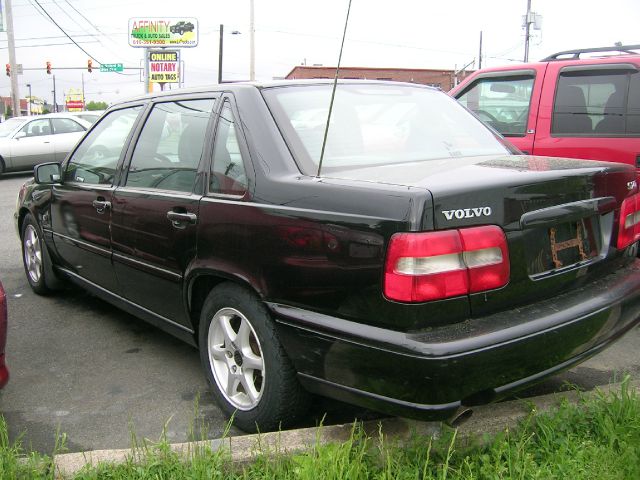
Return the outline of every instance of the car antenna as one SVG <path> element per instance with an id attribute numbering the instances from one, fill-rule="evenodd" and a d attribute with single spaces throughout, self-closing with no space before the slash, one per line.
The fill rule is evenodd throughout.
<path id="1" fill-rule="evenodd" d="M 335 95 L 339 73 L 345 38 L 346 36 L 348 22 L 351 5 L 352 0 L 349 0 L 348 8 L 345 22 L 344 29 L 338 62 L 336 69 L 329 108 L 324 134 L 317 173 L 317 177 L 320 177 L 321 170 L 322 166 L 329 127 Z"/>

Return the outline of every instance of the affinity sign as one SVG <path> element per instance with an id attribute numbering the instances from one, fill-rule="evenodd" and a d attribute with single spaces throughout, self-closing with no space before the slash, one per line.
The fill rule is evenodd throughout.
<path id="1" fill-rule="evenodd" d="M 154 18 L 133 18 L 129 19 L 129 45 L 135 47 L 195 47 L 198 43 L 198 22 L 196 18 L 186 17 Z"/>
<path id="2" fill-rule="evenodd" d="M 179 83 L 179 52 L 177 51 L 159 50 L 161 51 L 149 51 L 149 81 L 153 83 Z"/>

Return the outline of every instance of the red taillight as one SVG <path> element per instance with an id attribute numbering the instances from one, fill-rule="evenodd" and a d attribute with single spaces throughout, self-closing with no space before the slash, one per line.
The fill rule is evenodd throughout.
<path id="1" fill-rule="evenodd" d="M 484 226 L 465 229 L 415 233 L 401 233 L 393 235 L 390 241 L 385 267 L 384 294 L 388 299 L 405 302 L 421 302 L 446 298 L 498 288 L 507 284 L 509 279 L 509 259 L 506 238 L 502 230 L 496 226 Z"/>
<path id="2" fill-rule="evenodd" d="M 636 194 L 627 198 L 622 202 L 619 223 L 618 237 L 616 246 L 619 250 L 625 248 L 639 239 L 640 239 L 640 194 Z"/>

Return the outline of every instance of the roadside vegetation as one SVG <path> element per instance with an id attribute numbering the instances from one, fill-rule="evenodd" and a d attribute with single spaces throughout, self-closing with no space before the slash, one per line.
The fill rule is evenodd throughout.
<path id="1" fill-rule="evenodd" d="M 627 379 L 619 391 L 585 396 L 577 404 L 563 403 L 555 412 L 545 413 L 533 412 L 515 429 L 471 444 L 458 438 L 457 430 L 449 430 L 439 439 L 416 437 L 401 445 L 385 437 L 368 438 L 356 424 L 350 440 L 341 444 L 317 445 L 308 452 L 291 455 L 261 455 L 251 464 L 233 465 L 226 453 L 204 449 L 193 453 L 188 463 L 172 451 L 166 441 L 137 448 L 143 460 L 119 465 L 102 465 L 96 468 L 85 468 L 75 479 L 328 479 L 399 479 L 452 479 L 640 479 L 640 399 L 636 390 L 629 387 Z M 26 479 L 55 478 L 50 457 L 24 452 L 19 442 L 9 443 L 6 424 L 3 418 L 0 422 L 0 479 Z"/>

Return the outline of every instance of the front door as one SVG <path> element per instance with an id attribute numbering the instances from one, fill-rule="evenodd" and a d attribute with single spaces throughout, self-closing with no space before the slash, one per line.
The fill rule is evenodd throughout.
<path id="1" fill-rule="evenodd" d="M 53 187 L 53 196 L 51 208 L 51 219 L 55 248 L 69 272 L 112 292 L 117 292 L 118 288 L 111 260 L 111 241 L 110 224 L 112 213 L 111 208 L 117 167 L 123 156 L 128 137 L 142 108 L 140 105 L 110 112 L 83 140 L 63 168 L 63 180 L 61 185 Z"/>
<path id="2" fill-rule="evenodd" d="M 196 228 L 199 202 L 202 197 L 202 186 L 198 179 L 199 165 L 209 143 L 210 131 L 209 124 L 215 98 L 157 102 L 153 107 L 141 132 L 130 161 L 127 173 L 114 193 L 112 204 L 112 234 L 114 267 L 124 297 L 171 322 L 190 329 L 191 324 L 183 301 L 184 273 L 196 254 Z"/>

